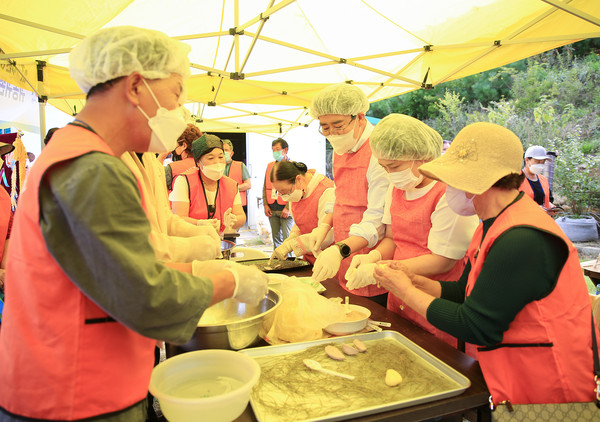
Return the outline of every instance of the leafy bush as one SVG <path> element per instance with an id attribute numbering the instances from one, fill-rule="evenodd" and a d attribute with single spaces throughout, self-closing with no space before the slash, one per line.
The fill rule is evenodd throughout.
<path id="1" fill-rule="evenodd" d="M 600 157 L 584 153 L 582 140 L 579 131 L 575 131 L 568 136 L 562 139 L 557 138 L 550 141 L 549 145 L 557 152 L 554 174 L 554 188 L 556 193 L 566 199 L 566 204 L 574 215 L 579 216 L 589 212 L 594 208 L 598 206 L 597 202 L 600 194 L 600 179 L 599 175 L 600 163 Z"/>

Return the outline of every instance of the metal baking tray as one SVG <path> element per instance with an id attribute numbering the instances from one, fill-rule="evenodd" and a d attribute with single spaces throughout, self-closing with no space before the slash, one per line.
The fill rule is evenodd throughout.
<path id="1" fill-rule="evenodd" d="M 250 403 L 257 419 L 262 422 L 277 422 L 291 419 L 284 413 L 293 401 L 295 408 L 294 421 L 337 421 L 412 406 L 459 395 L 465 391 L 471 384 L 469 379 L 396 331 L 381 331 L 383 332 L 356 334 L 313 341 L 247 349 L 238 351 L 258 360 L 261 365 L 261 382 L 252 391 Z M 362 406 L 352 395 L 358 394 L 354 390 L 362 388 L 368 383 L 379 384 L 376 388 L 383 389 L 400 388 L 385 386 L 384 380 L 379 381 L 372 377 L 361 381 L 360 372 L 375 364 L 377 357 L 374 353 L 376 346 L 375 340 L 389 340 L 402 353 L 408 356 L 425 371 L 442 380 L 445 387 L 438 391 L 408 398 L 401 396 L 400 389 L 392 392 L 393 397 L 376 394 L 368 395 L 380 401 Z M 356 337 L 367 345 L 367 350 L 361 363 L 353 368 L 347 365 L 340 371 L 339 362 L 328 359 L 323 350 L 322 357 L 316 358 L 324 367 L 351 375 L 357 375 L 356 379 L 352 381 L 333 376 L 321 375 L 295 363 L 290 367 L 289 356 L 316 346 L 324 347 L 329 344 L 351 343 Z M 310 382 L 310 388 L 304 390 L 292 388 L 288 385 L 277 385 L 277 380 L 268 379 L 269 375 L 264 372 L 265 358 L 271 367 L 280 365 L 280 371 L 292 371 Z M 334 401 L 340 403 L 335 409 L 329 404 Z M 414 380 L 404 379 L 408 388 Z M 374 346 L 369 357 L 369 341 Z M 356 356 L 347 356 L 346 363 Z M 389 362 L 389 368 L 393 368 L 394 364 Z M 259 401 L 259 397 L 268 399 Z"/>
<path id="2" fill-rule="evenodd" d="M 283 261 L 279 260 L 274 260 L 270 266 L 269 264 L 270 258 L 265 258 L 263 259 L 252 259 L 248 260 L 238 261 L 237 262 L 244 265 L 256 265 L 258 269 L 266 273 L 275 272 L 282 272 L 294 270 L 312 265 L 310 263 L 301 259 L 288 259 Z M 265 267 L 269 267 L 266 270 Z"/>

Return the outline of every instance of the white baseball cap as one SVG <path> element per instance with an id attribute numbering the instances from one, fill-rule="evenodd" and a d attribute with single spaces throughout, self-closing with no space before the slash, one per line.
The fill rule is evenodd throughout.
<path id="1" fill-rule="evenodd" d="M 535 146 L 531 146 L 526 150 L 525 154 L 525 158 L 531 158 L 540 160 L 549 159 L 552 157 L 548 156 L 545 148 L 541 146 Z"/>

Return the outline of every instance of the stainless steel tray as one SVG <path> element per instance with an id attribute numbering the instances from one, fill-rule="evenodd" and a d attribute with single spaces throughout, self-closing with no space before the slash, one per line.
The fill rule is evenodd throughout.
<path id="1" fill-rule="evenodd" d="M 284 417 L 283 412 L 293 400 L 296 409 L 293 421 L 334 421 L 392 410 L 438 400 L 459 395 L 471 385 L 470 380 L 396 331 L 383 331 L 375 333 L 356 334 L 307 342 L 261 347 L 239 351 L 260 361 L 270 357 L 281 366 L 281 371 L 292 370 L 297 374 L 301 372 L 304 379 L 312 379 L 310 391 L 294 391 L 287 385 L 277 386 L 277 380 L 267 379 L 264 370 L 261 374 L 261 380 L 269 382 L 264 384 L 260 382 L 253 389 L 250 402 L 257 419 L 262 422 L 291 420 L 289 415 Z M 393 345 L 407 352 L 424 369 L 440 376 L 448 386 L 437 392 L 404 399 L 398 392 L 394 398 L 371 395 L 377 403 L 359 407 L 353 397 L 357 393 L 353 389 L 364 386 L 359 376 L 352 382 L 338 377 L 323 375 L 319 376 L 301 365 L 291 368 L 286 361 L 286 357 L 316 346 L 324 347 L 329 344 L 351 343 L 354 338 L 358 338 L 369 346 L 369 342 L 384 339 L 392 341 Z M 364 371 L 377 360 L 376 354 L 371 354 L 367 360 L 369 348 L 360 365 L 355 367 L 357 371 Z M 318 359 L 324 366 L 330 369 L 339 370 L 338 362 L 329 359 L 323 351 L 322 358 Z M 334 397 L 318 397 L 319 392 L 326 389 L 331 391 L 335 388 Z M 320 410 L 326 408 L 323 403 L 339 402 L 337 409 Z M 282 391 L 273 396 L 269 396 L 267 401 L 257 399 L 275 391 Z M 346 366 L 342 372 L 353 376 L 352 367 Z M 349 409 L 343 403 L 354 403 L 354 408 Z M 325 414 L 313 416 L 316 408 Z M 355 356 L 348 356 L 345 362 L 351 361 Z M 389 368 L 393 368 L 394 364 L 390 361 Z M 302 412 L 305 405 L 307 413 Z M 386 386 L 383 388 L 399 388 Z M 371 378 L 369 382 L 375 383 Z M 382 377 L 381 382 L 385 385 Z"/>

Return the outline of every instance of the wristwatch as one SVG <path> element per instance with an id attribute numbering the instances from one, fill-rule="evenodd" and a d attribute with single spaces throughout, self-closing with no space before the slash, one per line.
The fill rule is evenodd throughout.
<path id="1" fill-rule="evenodd" d="M 341 255 L 343 259 L 349 257 L 351 254 L 351 248 L 346 244 L 342 242 L 337 242 L 336 244 L 338 247 Z"/>

